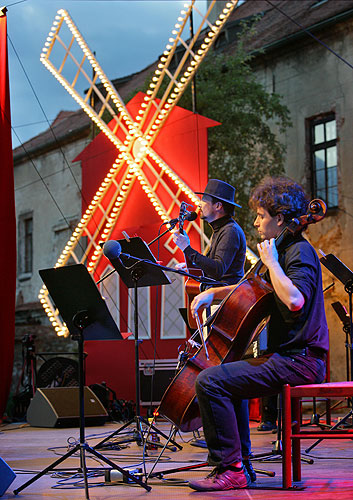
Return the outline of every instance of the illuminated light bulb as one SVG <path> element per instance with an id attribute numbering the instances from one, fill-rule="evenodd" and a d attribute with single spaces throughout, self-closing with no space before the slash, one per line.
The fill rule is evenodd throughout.
<path id="1" fill-rule="evenodd" d="M 183 19 L 182 17 L 178 17 L 177 19 L 180 23 L 181 21 L 182 23 Z"/>
<path id="2" fill-rule="evenodd" d="M 217 20 L 216 20 L 215 24 L 218 26 L 222 24 L 221 21 Z"/>
<path id="3" fill-rule="evenodd" d="M 178 31 L 176 30 L 172 30 L 172 34 L 175 35 L 177 35 Z"/>

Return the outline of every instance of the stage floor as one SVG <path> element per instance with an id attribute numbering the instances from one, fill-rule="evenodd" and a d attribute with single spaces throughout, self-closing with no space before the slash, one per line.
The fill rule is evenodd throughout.
<path id="1" fill-rule="evenodd" d="M 202 477 L 212 469 L 207 468 L 164 475 L 163 479 L 154 478 L 147 481 L 152 490 L 148 492 L 140 486 L 121 483 L 104 483 L 104 474 L 96 477 L 89 478 L 89 498 L 105 500 L 130 499 L 176 499 L 180 500 L 197 496 L 201 498 L 223 498 L 287 500 L 291 498 L 304 499 L 332 500 L 335 494 L 339 500 L 351 500 L 353 496 L 353 440 L 327 440 L 322 442 L 308 455 L 304 453 L 304 457 L 313 458 L 314 464 L 302 463 L 303 482 L 297 484 L 299 489 L 286 491 L 281 489 L 281 461 L 256 461 L 252 464 L 257 468 L 276 472 L 275 478 L 259 474 L 256 485 L 247 490 L 233 490 L 225 492 L 199 493 L 193 491 L 186 484 L 191 478 Z M 79 437 L 79 429 L 75 428 L 64 429 L 36 428 L 18 424 L 13 424 L 0 427 L 0 456 L 18 475 L 2 498 L 6 499 L 15 498 L 13 491 L 68 451 L 68 444 L 75 444 Z M 24 500 L 36 500 L 40 498 L 63 499 L 85 499 L 82 478 L 77 476 L 50 473 L 38 479 L 19 493 L 18 498 Z M 180 451 L 166 451 L 154 470 L 162 471 L 206 461 L 207 453 L 205 449 L 191 445 L 193 435 L 186 433 L 176 437 L 176 441 L 184 448 Z M 114 462 L 120 467 L 132 469 L 142 467 L 142 448 L 133 442 L 120 449 L 109 448 L 99 449 L 100 453 Z M 256 423 L 252 423 L 251 433 L 254 453 L 271 452 L 276 435 L 271 433 L 260 433 L 256 431 Z M 92 447 L 119 428 L 120 424 L 108 423 L 100 427 L 86 427 L 86 442 Z M 65 469 L 79 467 L 79 457 L 70 457 L 58 467 Z M 146 469 L 150 470 L 159 452 L 151 449 L 145 461 Z M 93 460 L 91 454 L 87 453 L 87 466 L 92 467 L 105 467 L 102 463 Z M 167 434 L 170 427 L 164 422 L 158 422 L 156 427 Z M 303 441 L 303 450 L 313 442 Z M 123 437 L 132 437 L 130 432 Z"/>

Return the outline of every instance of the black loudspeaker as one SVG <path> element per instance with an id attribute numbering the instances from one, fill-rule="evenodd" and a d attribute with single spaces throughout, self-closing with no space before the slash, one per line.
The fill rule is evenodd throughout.
<path id="1" fill-rule="evenodd" d="M 0 456 L 0 496 L 2 496 L 6 491 L 15 478 L 17 476 L 16 475 L 12 470 Z"/>
<path id="2" fill-rule="evenodd" d="M 38 427 L 72 427 L 79 426 L 79 387 L 57 387 L 55 388 L 38 388 L 33 397 L 27 411 L 27 421 L 31 426 Z M 103 425 L 107 419 L 108 415 L 104 407 L 93 391 L 88 387 L 84 387 L 84 403 L 85 425 L 94 425 L 96 426 Z"/>

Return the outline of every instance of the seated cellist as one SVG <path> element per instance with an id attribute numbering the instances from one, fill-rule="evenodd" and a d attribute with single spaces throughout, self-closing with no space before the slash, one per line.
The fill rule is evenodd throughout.
<path id="1" fill-rule="evenodd" d="M 258 251 L 262 262 L 267 268 L 265 279 L 272 285 L 274 298 L 268 325 L 268 350 L 273 354 L 223 364 L 205 369 L 197 377 L 196 392 L 209 454 L 208 463 L 216 467 L 206 479 L 190 481 L 189 486 L 198 491 L 212 491 L 245 488 L 250 484 L 250 477 L 242 462 L 240 430 L 249 422 L 243 422 L 236 409 L 245 398 L 255 398 L 279 393 L 284 384 L 296 385 L 322 382 L 325 375 L 328 344 L 328 331 L 325 314 L 320 263 L 314 249 L 301 233 L 290 236 L 278 255 L 275 240 L 292 219 L 306 213 L 308 202 L 302 187 L 290 179 L 283 177 L 273 178 L 267 177 L 253 190 L 249 204 L 256 212 L 255 226 L 262 240 L 258 245 Z M 191 305 L 192 313 L 196 314 L 200 307 L 209 307 L 212 302 L 223 298 L 237 286 L 209 289 L 196 296 Z"/>
<path id="2" fill-rule="evenodd" d="M 216 179 L 210 179 L 204 191 L 195 193 L 202 195 L 199 206 L 201 219 L 205 221 L 211 226 L 212 232 L 211 243 L 206 255 L 201 254 L 190 246 L 190 240 L 187 234 L 176 231 L 173 235 L 173 239 L 176 245 L 183 251 L 186 258 L 195 267 L 202 270 L 205 276 L 230 284 L 235 284 L 244 276 L 244 266 L 246 251 L 246 240 L 244 232 L 240 226 L 233 218 L 235 206 L 241 208 L 234 200 L 235 194 L 235 188 L 226 182 Z M 250 427 L 246 423 L 241 435 L 242 459 L 251 477 L 252 481 L 256 481 L 256 474 L 249 459 L 251 455 Z M 247 422 L 249 413 L 248 403 L 245 399 L 237 408 L 242 421 Z"/>

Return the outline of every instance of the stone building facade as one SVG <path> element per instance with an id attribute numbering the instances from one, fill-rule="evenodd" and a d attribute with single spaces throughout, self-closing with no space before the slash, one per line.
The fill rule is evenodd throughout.
<path id="1" fill-rule="evenodd" d="M 51 128 L 14 150 L 14 164 L 15 196 L 18 244 L 15 356 L 12 392 L 23 392 L 31 381 L 31 364 L 34 352 L 57 352 L 72 351 L 74 347 L 69 339 L 57 338 L 38 299 L 38 293 L 42 285 L 38 270 L 52 267 L 58 253 L 70 236 L 81 216 L 81 170 L 79 162 L 72 163 L 74 159 L 90 140 L 91 124 L 82 111 L 77 112 L 61 112 L 52 124 Z M 43 358 L 38 358 L 39 367 Z"/>

